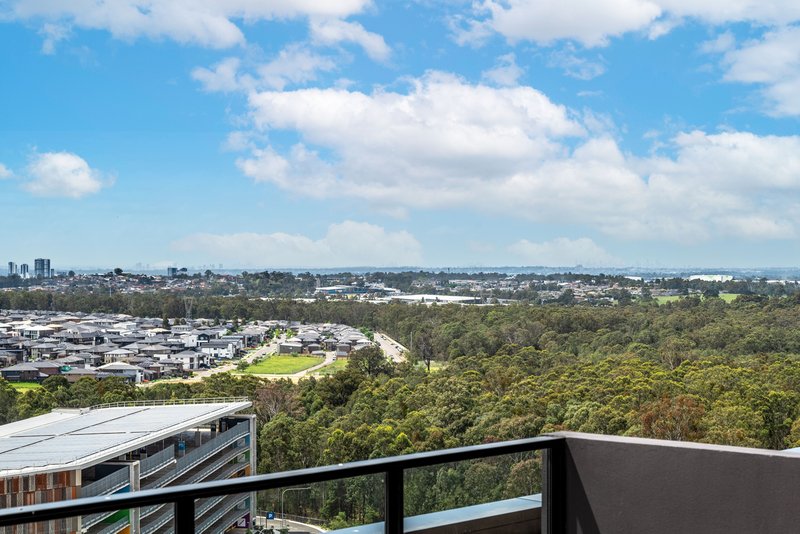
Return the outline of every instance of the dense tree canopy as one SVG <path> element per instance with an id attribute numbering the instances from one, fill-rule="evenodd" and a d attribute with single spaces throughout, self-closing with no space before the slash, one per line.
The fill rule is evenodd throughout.
<path id="1" fill-rule="evenodd" d="M 49 378 L 41 389 L 19 393 L 0 380 L 0 422 L 43 413 L 57 406 L 84 406 L 126 399 L 163 399 L 193 397 L 244 396 L 252 398 L 259 425 L 259 471 L 277 471 L 448 447 L 526 437 L 561 430 L 661 438 L 778 449 L 800 445 L 800 301 L 794 297 L 742 298 L 728 304 L 715 297 L 664 304 L 646 303 L 606 308 L 563 306 L 491 306 L 479 307 L 380 305 L 322 302 L 314 304 L 240 299 L 199 299 L 200 315 L 275 318 L 343 322 L 389 333 L 407 344 L 414 338 L 412 357 L 445 361 L 430 372 L 419 361 L 392 365 L 375 348 L 358 351 L 345 369 L 329 377 L 271 383 L 255 377 L 218 374 L 198 383 L 167 383 L 139 389 L 114 378 L 98 382 L 85 378 L 73 385 Z M 407 505 L 418 511 L 510 496 L 511 486 L 533 491 L 539 483 L 536 457 L 519 457 L 444 467 L 411 475 Z M 376 481 L 347 481 L 306 496 L 293 496 L 296 506 L 330 519 L 371 520 L 380 508 Z M 126 298 L 111 296 L 108 303 L 119 311 L 162 311 L 173 304 L 144 297 Z M 79 309 L 78 303 L 52 296 L 57 307 Z M 0 294 L 0 305 L 5 306 L 17 293 Z"/>

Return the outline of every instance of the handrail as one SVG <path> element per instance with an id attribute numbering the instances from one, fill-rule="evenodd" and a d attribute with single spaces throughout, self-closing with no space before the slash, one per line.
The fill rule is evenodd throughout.
<path id="1" fill-rule="evenodd" d="M 232 449 L 230 452 L 206 466 L 201 470 L 193 474 L 183 483 L 188 484 L 193 484 L 203 480 L 213 473 L 218 471 L 222 468 L 227 465 L 239 466 L 239 470 L 249 465 L 249 463 L 228 464 L 230 462 L 247 451 L 243 449 Z M 216 477 L 216 479 L 220 479 L 220 477 Z"/>
<path id="2" fill-rule="evenodd" d="M 405 470 L 436 465 L 546 449 L 543 497 L 543 526 L 546 532 L 560 532 L 563 526 L 563 485 L 565 437 L 547 435 L 534 438 L 426 452 L 292 471 L 213 481 L 129 493 L 20 507 L 0 510 L 0 527 L 26 523 L 46 521 L 106 511 L 140 507 L 163 503 L 174 503 L 175 531 L 180 534 L 194 532 L 195 510 L 195 499 L 289 487 L 367 475 L 384 474 L 384 482 L 386 509 L 385 529 L 387 534 L 401 533 L 403 526 L 403 474 Z"/>
<path id="3" fill-rule="evenodd" d="M 196 532 L 201 534 L 211 526 L 218 521 L 232 510 L 234 509 L 246 499 L 248 495 L 231 495 L 230 501 L 224 504 L 217 509 L 214 514 L 211 515 L 200 523 L 196 525 Z"/>
<path id="4" fill-rule="evenodd" d="M 240 423 L 225 432 L 217 434 L 214 438 L 187 453 L 183 457 L 179 457 L 176 461 L 176 471 L 181 474 L 191 467 L 204 460 L 212 456 L 225 447 L 238 440 L 249 432 L 249 425 L 245 423 Z"/>
<path id="5" fill-rule="evenodd" d="M 203 444 L 199 447 L 189 452 L 183 457 L 177 459 L 173 468 L 167 473 L 143 486 L 141 490 L 146 490 L 159 488 L 171 482 L 185 473 L 197 464 L 202 462 L 216 454 L 227 446 L 239 439 L 248 432 L 249 428 L 247 424 L 240 423 L 235 426 L 226 432 L 218 433 L 214 438 Z"/>
<path id="6" fill-rule="evenodd" d="M 174 460 L 175 458 L 174 444 L 140 461 L 140 478 L 143 478 L 161 469 Z"/>
<path id="7" fill-rule="evenodd" d="M 90 407 L 91 410 L 97 409 L 121 407 L 156 406 L 181 405 L 194 404 L 210 404 L 240 402 L 249 402 L 249 398 L 245 397 L 211 397 L 209 398 L 170 399 L 160 400 L 149 400 L 127 401 L 121 401 L 96 405 Z"/>
<path id="8" fill-rule="evenodd" d="M 130 484 L 130 474 L 128 466 L 126 465 L 116 471 L 81 488 L 81 497 L 91 497 L 104 494 L 118 490 Z"/>

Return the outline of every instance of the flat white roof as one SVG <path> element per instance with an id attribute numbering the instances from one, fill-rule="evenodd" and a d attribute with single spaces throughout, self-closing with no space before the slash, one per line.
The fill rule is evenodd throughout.
<path id="1" fill-rule="evenodd" d="M 175 434 L 233 414 L 251 406 L 249 401 L 213 403 L 122 407 L 92 409 L 72 409 L 56 410 L 48 414 L 0 426 L 0 476 L 7 476 L 81 469 L 119 456 Z"/>

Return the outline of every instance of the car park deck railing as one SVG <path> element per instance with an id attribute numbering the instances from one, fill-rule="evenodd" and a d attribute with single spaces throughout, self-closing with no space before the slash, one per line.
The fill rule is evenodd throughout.
<path id="1" fill-rule="evenodd" d="M 212 398 L 201 398 L 179 399 L 127 401 L 123 401 L 92 406 L 90 409 L 114 408 L 123 407 L 156 406 L 181 405 L 202 404 L 232 403 L 235 402 L 249 402 L 248 397 L 216 397 Z"/>

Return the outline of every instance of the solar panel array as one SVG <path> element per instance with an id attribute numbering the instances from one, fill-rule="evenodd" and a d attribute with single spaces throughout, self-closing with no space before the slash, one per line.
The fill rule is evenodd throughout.
<path id="1" fill-rule="evenodd" d="M 100 455 L 106 458 L 119 456 L 146 443 L 187 429 L 236 412 L 250 404 L 249 403 L 226 403 L 108 408 L 88 411 L 65 420 L 45 422 L 41 425 L 16 432 L 0 438 L 0 474 L 25 468 L 64 465 L 91 459 Z"/>

